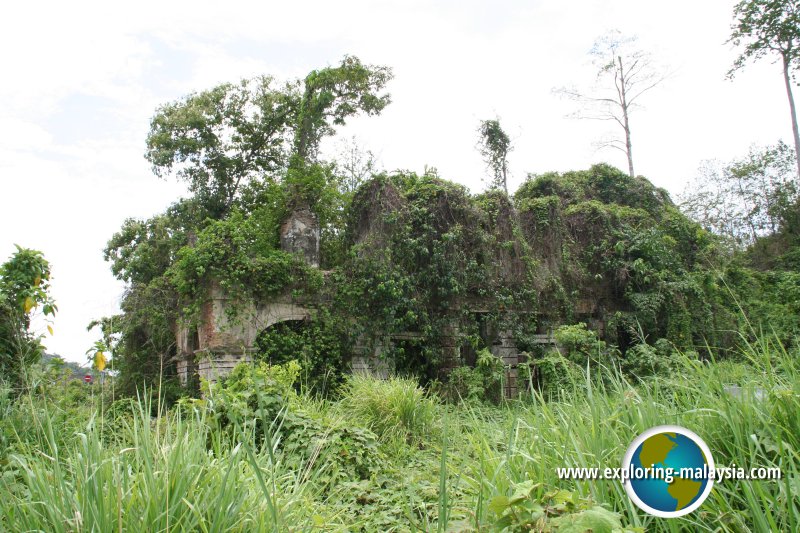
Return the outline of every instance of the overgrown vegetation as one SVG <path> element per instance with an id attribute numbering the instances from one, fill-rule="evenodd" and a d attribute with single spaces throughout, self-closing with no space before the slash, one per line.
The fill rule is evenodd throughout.
<path id="1" fill-rule="evenodd" d="M 0 531 L 295 531 L 764 531 L 800 531 L 800 364 L 800 207 L 792 151 L 780 143 L 708 172 L 681 204 L 633 170 L 627 105 L 624 88 L 644 74 L 634 53 L 630 67 L 614 56 L 600 71 L 617 75 L 622 114 L 614 116 L 625 131 L 628 173 L 602 163 L 585 170 L 529 175 L 512 197 L 507 193 L 509 138 L 495 119 L 481 122 L 482 153 L 493 176 L 489 190 L 475 194 L 430 170 L 378 172 L 372 158 L 351 153 L 345 161 L 322 161 L 320 143 L 354 115 L 378 115 L 388 104 L 389 68 L 362 64 L 355 56 L 285 84 L 266 76 L 213 88 L 159 107 L 151 123 L 146 156 L 158 175 L 186 180 L 191 195 L 148 220 L 127 220 L 104 249 L 112 271 L 127 287 L 119 314 L 92 322 L 103 337 L 90 350 L 100 371 L 111 354 L 110 387 L 78 383 L 57 363 L 36 363 L 43 351 L 31 314 L 38 309 L 45 321 L 57 311 L 49 292 L 50 266 L 39 252 L 21 248 L 0 268 Z M 699 512 L 669 522 L 641 513 L 617 480 L 565 481 L 556 474 L 558 467 L 618 466 L 628 443 L 643 430 L 667 423 L 688 427 L 707 440 L 718 465 L 780 467 L 782 480 L 720 483 Z M 212 381 L 178 380 L 178 366 L 235 356 L 253 360 Z M 733 42 L 752 37 L 754 15 L 783 12 L 777 2 L 740 2 Z M 749 45 L 739 62 L 765 53 L 759 42 Z M 796 54 L 782 51 L 785 76 Z M 639 95 L 660 80 L 645 76 Z M 273 306 L 293 309 L 276 319 Z"/>
<path id="2" fill-rule="evenodd" d="M 28 367 L 39 360 L 45 351 L 40 341 L 44 335 L 31 331 L 31 320 L 34 312 L 39 310 L 45 321 L 56 314 L 57 307 L 49 292 L 50 266 L 41 252 L 16 246 L 17 250 L 12 257 L 0 266 L 0 384 L 4 381 L 14 384 L 17 389 L 23 388 L 26 381 L 25 377 Z M 46 327 L 52 332 L 51 326 L 47 322 Z"/>
<path id="3" fill-rule="evenodd" d="M 319 70 L 284 86 L 267 77 L 217 87 L 159 108 L 152 122 L 147 155 L 159 175 L 171 174 L 189 182 L 192 195 L 147 221 L 129 220 L 109 242 L 105 253 L 114 273 L 129 285 L 120 316 L 103 321 L 123 394 L 159 384 L 179 397 L 175 357 L 194 357 L 176 344 L 176 331 L 195 336 L 212 318 L 204 308 L 212 294 L 225 299 L 226 322 L 234 326 L 253 319 L 238 312 L 270 301 L 288 301 L 314 309 L 303 324 L 273 324 L 240 349 L 254 351 L 257 359 L 278 363 L 301 360 L 304 386 L 334 396 L 353 360 L 376 353 L 388 369 L 434 387 L 455 402 L 461 397 L 500 401 L 504 370 L 477 356 L 509 342 L 528 356 L 519 361 L 528 383 L 544 390 L 570 374 L 572 365 L 586 366 L 586 355 L 563 345 L 556 353 L 536 339 L 566 325 L 585 324 L 603 345 L 587 359 L 591 365 L 615 365 L 636 376 L 668 371 L 665 355 L 675 348 L 703 357 L 734 352 L 754 337 L 741 316 L 778 335 L 791 349 L 798 328 L 791 319 L 798 280 L 791 272 L 796 250 L 796 193 L 790 176 L 791 153 L 783 144 L 731 165 L 714 182 L 728 193 L 711 201 L 705 188 L 688 204 L 698 221 L 686 217 L 665 192 L 644 179 L 601 163 L 583 171 L 530 175 L 511 198 L 497 180 L 505 181 L 510 141 L 494 120 L 483 123 L 484 151 L 498 183 L 480 195 L 439 177 L 435 171 L 379 173 L 354 167 L 352 155 L 342 163 L 319 159 L 319 143 L 354 114 L 378 115 L 391 100 L 383 91 L 392 74 L 384 67 L 363 65 L 357 58 L 346 57 L 339 66 Z M 299 212 L 319 234 L 299 250 L 285 232 Z M 750 226 L 730 229 L 731 220 L 741 220 Z M 718 213 L 734 214 L 721 222 Z"/>
<path id="4" fill-rule="evenodd" d="M 433 402 L 417 384 L 405 379 L 351 378 L 341 401 L 322 400 L 295 391 L 292 385 L 301 373 L 298 364 L 239 366 L 229 378 L 209 389 L 204 400 L 185 401 L 171 409 L 149 405 L 149 399 L 123 400 L 109 407 L 83 383 L 41 379 L 39 389 L 12 403 L 5 388 L 0 391 L 0 495 L 0 529 L 70 531 L 155 529 L 233 531 L 325 530 L 330 531 L 418 530 L 423 531 L 598 531 L 643 530 L 794 531 L 800 518 L 797 495 L 800 397 L 798 353 L 785 351 L 777 339 L 764 334 L 733 361 L 701 363 L 694 356 L 672 352 L 673 371 L 656 379 L 634 380 L 608 366 L 577 370 L 549 399 L 535 393 L 501 407 L 482 407 L 472 401 L 455 406 Z M 682 425 L 704 437 L 718 465 L 780 467 L 784 478 L 774 481 L 722 481 L 699 511 L 678 519 L 664 520 L 644 514 L 631 503 L 618 480 L 572 481 L 557 479 L 558 466 L 617 466 L 631 439 L 647 428 L 667 422 Z M 734 384 L 741 389 L 736 396 L 724 390 Z"/>

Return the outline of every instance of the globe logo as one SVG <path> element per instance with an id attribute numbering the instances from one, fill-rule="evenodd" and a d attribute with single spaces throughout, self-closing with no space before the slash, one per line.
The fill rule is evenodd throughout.
<path id="1" fill-rule="evenodd" d="M 664 518 L 677 517 L 690 513 L 702 505 L 712 489 L 714 474 L 714 463 L 709 449 L 705 442 L 693 432 L 680 426 L 665 425 L 650 428 L 635 439 L 627 450 L 622 464 L 625 490 L 633 502 L 641 509 L 650 514 Z"/>

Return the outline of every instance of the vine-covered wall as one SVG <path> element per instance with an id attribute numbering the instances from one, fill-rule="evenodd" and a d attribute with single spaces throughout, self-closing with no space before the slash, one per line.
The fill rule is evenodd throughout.
<path id="1" fill-rule="evenodd" d="M 481 349 L 515 350 L 542 355 L 542 336 L 565 324 L 587 323 L 604 342 L 617 347 L 622 357 L 632 345 L 666 343 L 682 351 L 717 342 L 714 331 L 720 330 L 715 308 L 725 304 L 706 265 L 717 252 L 709 235 L 677 210 L 667 194 L 643 178 L 632 178 L 609 165 L 597 165 L 586 171 L 529 176 L 512 199 L 498 190 L 473 195 L 465 188 L 430 173 L 422 175 L 406 172 L 377 175 L 363 184 L 340 210 L 341 227 L 323 230 L 321 250 L 330 249 L 323 240 L 336 238 L 337 260 L 322 259 L 328 268 L 323 271 L 278 248 L 275 225 L 261 225 L 255 215 L 236 214 L 203 230 L 194 244 L 179 252 L 173 275 L 187 304 L 185 318 L 190 320 L 210 283 L 226 291 L 226 324 L 257 319 L 252 309 L 276 300 L 293 301 L 315 310 L 304 322 L 264 329 L 256 343 L 250 333 L 243 350 L 277 363 L 300 356 L 309 382 L 335 383 L 355 357 L 380 355 L 398 372 L 415 374 L 425 382 L 444 380 L 454 367 L 474 364 Z"/>

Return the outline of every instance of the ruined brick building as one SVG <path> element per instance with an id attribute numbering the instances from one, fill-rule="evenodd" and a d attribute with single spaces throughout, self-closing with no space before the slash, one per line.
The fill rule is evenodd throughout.
<path id="1" fill-rule="evenodd" d="M 666 195 L 641 177 L 633 179 L 608 166 L 597 166 L 586 172 L 569 175 L 571 182 L 555 175 L 526 182 L 512 201 L 503 194 L 470 195 L 464 188 L 435 177 L 382 177 L 366 182 L 356 194 L 348 220 L 348 243 L 353 258 L 390 264 L 404 264 L 407 272 L 425 263 L 425 275 L 449 269 L 447 275 L 457 280 L 456 287 L 448 292 L 434 288 L 425 293 L 428 315 L 437 323 L 436 348 L 442 373 L 461 364 L 474 363 L 475 338 L 508 366 L 504 392 L 510 396 L 517 393 L 516 370 L 522 352 L 553 345 L 552 327 L 564 323 L 584 322 L 601 335 L 614 336 L 618 330 L 607 330 L 610 316 L 619 317 L 633 308 L 626 295 L 631 273 L 620 266 L 610 270 L 608 257 L 614 254 L 613 230 L 631 222 L 649 224 L 647 216 L 656 221 L 673 206 Z M 194 374 L 213 382 L 240 362 L 253 360 L 258 333 L 278 323 L 311 320 L 329 302 L 320 297 L 297 296 L 292 290 L 263 299 L 237 300 L 237 320 L 230 320 L 231 297 L 212 281 L 196 328 L 177 328 L 177 370 L 184 383 Z M 387 375 L 393 364 L 382 356 L 389 346 L 425 338 L 425 333 L 411 322 L 405 329 L 377 330 L 361 335 L 352 350 L 351 371 Z M 280 249 L 301 256 L 308 266 L 320 267 L 321 226 L 313 210 L 305 206 L 294 209 L 280 227 Z M 372 322 L 372 317 L 364 313 L 354 320 Z M 515 297 L 524 293 L 533 295 L 527 299 Z M 617 186 L 622 193 L 605 190 Z M 425 276 L 413 278 L 424 284 Z M 363 298 L 371 297 L 368 286 Z"/>

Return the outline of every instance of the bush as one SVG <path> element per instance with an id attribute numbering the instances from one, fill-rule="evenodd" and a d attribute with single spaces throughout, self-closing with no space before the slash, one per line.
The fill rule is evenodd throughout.
<path id="1" fill-rule="evenodd" d="M 530 363 L 533 368 L 534 382 L 545 396 L 549 395 L 556 396 L 563 390 L 572 390 L 576 383 L 580 383 L 583 376 L 581 369 L 578 365 L 563 356 L 557 350 L 551 350 L 542 357 L 537 359 L 533 359 Z"/>
<path id="2" fill-rule="evenodd" d="M 30 330 L 34 309 L 41 308 L 41 317 L 46 319 L 55 315 L 57 308 L 49 293 L 50 285 L 50 265 L 44 258 L 41 252 L 16 246 L 17 250 L 8 261 L 0 265 L 0 377 L 16 384 L 24 383 L 27 369 L 40 359 L 44 350 L 40 342 L 41 336 L 35 334 Z"/>
<path id="3" fill-rule="evenodd" d="M 309 471 L 314 465 L 321 474 L 316 481 L 334 486 L 344 482 L 370 479 L 386 468 L 385 457 L 378 448 L 378 438 L 372 431 L 340 421 L 314 418 L 302 412 L 289 412 L 284 415 L 281 426 L 284 437 L 281 446 L 287 466 L 303 471 Z"/>
<path id="4" fill-rule="evenodd" d="M 433 428 L 436 411 L 436 402 L 413 380 L 409 378 L 393 377 L 387 380 L 380 380 L 369 376 L 353 375 L 347 382 L 341 402 L 343 408 L 360 420 L 380 437 L 388 440 L 401 439 L 409 443 L 430 434 Z"/>
<path id="5" fill-rule="evenodd" d="M 597 338 L 597 334 L 593 331 L 588 329 L 586 323 L 580 323 L 573 325 L 565 325 L 561 326 L 554 331 L 554 336 L 562 351 L 564 357 L 572 362 L 582 366 L 586 364 L 587 358 L 594 362 L 598 362 L 607 351 L 606 343 Z"/>
<path id="6" fill-rule="evenodd" d="M 207 405 L 222 428 L 234 431 L 237 438 L 242 434 L 252 435 L 257 445 L 276 449 L 282 452 L 287 466 L 306 472 L 315 465 L 324 472 L 325 481 L 331 483 L 351 479 L 368 479 L 382 468 L 382 457 L 378 450 L 377 436 L 368 429 L 342 425 L 305 410 L 293 386 L 302 370 L 295 360 L 283 365 L 253 364 L 244 363 L 237 365 L 227 378 L 207 388 Z"/>
<path id="7" fill-rule="evenodd" d="M 594 532 L 631 531 L 622 529 L 621 515 L 595 503 L 590 498 L 582 498 L 574 492 L 556 489 L 543 493 L 542 485 L 529 480 L 514 486 L 513 496 L 497 495 L 490 501 L 489 508 L 497 517 L 494 526 L 497 531 L 571 531 L 580 532 L 589 531 Z"/>
<path id="8" fill-rule="evenodd" d="M 674 349 L 666 339 L 659 339 L 652 345 L 645 343 L 636 344 L 626 351 L 622 364 L 623 370 L 637 377 L 643 377 L 653 375 L 667 375 L 675 366 L 675 353 Z"/>
<path id="9" fill-rule="evenodd" d="M 446 400 L 454 403 L 458 403 L 462 401 L 479 401 L 484 399 L 486 391 L 484 380 L 484 376 L 475 368 L 467 366 L 461 366 L 452 370 L 447 378 L 447 382 L 441 385 L 439 389 L 440 395 Z"/>
<path id="10" fill-rule="evenodd" d="M 262 441 L 281 412 L 289 409 L 289 403 L 297 397 L 293 388 L 301 369 L 297 361 L 290 361 L 283 365 L 256 364 L 242 363 L 236 366 L 228 376 L 217 383 L 209 385 L 204 383 L 205 393 L 208 405 L 221 427 L 237 427 L 242 430 L 253 432 L 258 442 Z"/>
<path id="11" fill-rule="evenodd" d="M 493 355 L 488 349 L 484 348 L 477 353 L 476 367 L 463 366 L 453 369 L 449 375 L 446 383 L 441 386 L 441 394 L 446 400 L 457 403 L 463 400 L 472 401 L 485 401 L 498 402 L 503 398 L 502 389 L 505 367 L 501 359 Z"/>

